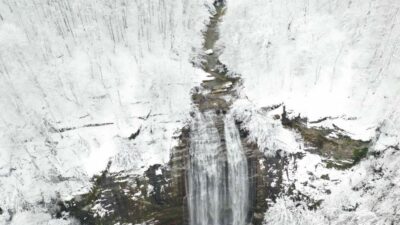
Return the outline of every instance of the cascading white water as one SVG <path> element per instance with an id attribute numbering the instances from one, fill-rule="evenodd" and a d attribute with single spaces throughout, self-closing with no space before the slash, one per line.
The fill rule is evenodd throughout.
<path id="1" fill-rule="evenodd" d="M 190 161 L 188 171 L 188 200 L 191 225 L 244 225 L 246 220 L 248 205 L 248 171 L 246 158 L 243 152 L 238 131 L 231 116 L 226 117 L 224 121 L 224 136 L 226 136 L 226 149 L 223 144 L 217 128 L 215 124 L 216 117 L 215 113 L 208 112 L 204 113 L 197 113 L 191 125 L 191 132 Z"/>
<path id="2" fill-rule="evenodd" d="M 191 225 L 222 225 L 220 222 L 222 217 L 221 213 L 223 205 L 226 201 L 223 194 L 225 187 L 223 165 L 223 151 L 218 131 L 213 122 L 213 114 L 209 113 L 202 114 L 197 112 L 191 126 L 191 135 L 190 137 L 191 143 L 189 152 L 190 156 L 188 184 L 188 199 Z"/>
<path id="3" fill-rule="evenodd" d="M 225 116 L 224 124 L 225 124 L 224 128 L 226 143 L 227 152 L 226 150 L 228 169 L 228 178 L 229 200 L 229 205 L 231 208 L 233 216 L 230 225 L 243 225 L 245 224 L 248 211 L 249 197 L 248 199 L 249 194 L 248 167 L 247 161 L 241 142 L 239 133 L 232 116 L 229 114 Z"/>

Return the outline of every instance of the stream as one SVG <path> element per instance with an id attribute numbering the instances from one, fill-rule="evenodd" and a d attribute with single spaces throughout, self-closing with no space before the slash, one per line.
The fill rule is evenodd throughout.
<path id="1" fill-rule="evenodd" d="M 196 111 L 192 113 L 193 118 L 190 128 L 190 136 L 189 159 L 187 173 L 187 189 L 189 216 L 189 225 L 245 225 L 249 220 L 249 206 L 250 202 L 249 189 L 249 171 L 247 159 L 242 144 L 240 134 L 233 117 L 229 112 L 229 107 L 235 99 L 236 94 L 233 88 L 238 79 L 227 76 L 227 68 L 217 59 L 221 52 L 215 48 L 215 44 L 218 39 L 218 26 L 225 9 L 224 2 L 218 0 L 215 4 L 216 12 L 211 18 L 204 36 L 204 44 L 203 49 L 205 53 L 202 68 L 210 77 L 202 83 L 200 87 L 195 88 L 193 95 L 193 101 L 197 107 Z"/>

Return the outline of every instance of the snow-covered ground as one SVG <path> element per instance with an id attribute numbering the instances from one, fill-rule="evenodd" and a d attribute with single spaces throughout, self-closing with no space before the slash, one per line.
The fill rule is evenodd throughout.
<path id="1" fill-rule="evenodd" d="M 190 109 L 190 89 L 199 83 L 204 72 L 193 67 L 190 62 L 201 48 L 201 30 L 205 28 L 209 15 L 210 0 L 136 1 L 119 0 L 115 1 L 97 0 L 48 1 L 44 0 L 35 1 L 1 0 L 0 5 L 0 207 L 0 224 L 6 223 L 13 217 L 11 224 L 46 224 L 51 219 L 47 207 L 59 192 L 64 197 L 89 188 L 89 178 L 104 169 L 111 158 L 111 170 L 129 169 L 139 173 L 149 165 L 168 162 L 169 151 L 174 144 L 173 135 L 184 123 Z M 139 130 L 139 134 L 133 141 L 127 138 Z"/>
<path id="2" fill-rule="evenodd" d="M 234 105 L 239 116 L 245 120 L 251 136 L 261 147 L 271 150 L 283 149 L 290 152 L 302 150 L 301 144 L 297 147 L 291 143 L 295 136 L 285 133 L 280 125 L 266 118 L 267 114 L 260 116 L 261 108 L 283 103 L 295 115 L 300 114 L 312 121 L 327 117 L 332 118 L 324 121 L 323 125 L 329 127 L 334 124 L 348 132 L 353 138 L 373 141 L 370 152 L 376 154 L 369 156 L 351 170 L 339 171 L 323 167 L 319 156 L 307 153 L 286 178 L 286 182 L 294 182 L 297 188 L 317 199 L 324 199 L 319 210 L 310 211 L 298 206 L 286 197 L 281 197 L 266 215 L 265 224 L 400 224 L 399 199 L 400 188 L 398 179 L 400 155 L 398 150 L 400 138 L 400 75 L 400 26 L 400 2 L 396 0 L 357 0 L 353 1 L 311 0 L 289 1 L 272 0 L 268 1 L 260 0 L 249 1 L 237 0 L 227 2 L 228 8 L 221 26 L 221 37 L 218 45 L 225 50 L 219 59 L 231 70 L 241 75 L 244 84 L 241 90 L 242 101 Z M 318 178 L 326 173 L 332 178 L 328 181 Z M 305 181 L 312 181 L 312 185 L 301 185 Z M 325 193 L 328 188 L 331 194 Z"/>
<path id="3" fill-rule="evenodd" d="M 303 0 L 292 2 L 274 0 L 268 1 L 258 0 L 250 1 L 227 1 L 228 9 L 221 27 L 220 44 L 225 47 L 221 60 L 232 70 L 242 75 L 244 79 L 244 93 L 256 105 L 265 106 L 284 102 L 288 108 L 313 120 L 327 116 L 340 117 L 334 123 L 353 133 L 355 137 L 367 139 L 374 135 L 374 129 L 398 107 L 400 90 L 400 77 L 398 72 L 400 68 L 400 32 L 398 11 L 400 2 L 396 0 L 371 1 L 359 0 L 353 1 L 311 0 Z M 341 118 L 358 118 L 350 123 Z"/>

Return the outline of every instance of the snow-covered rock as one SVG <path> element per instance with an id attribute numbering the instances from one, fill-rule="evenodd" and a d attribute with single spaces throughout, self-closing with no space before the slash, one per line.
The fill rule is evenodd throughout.
<path id="1" fill-rule="evenodd" d="M 209 50 L 205 50 L 204 53 L 208 55 L 210 55 L 214 53 L 213 49 L 207 49 Z"/>

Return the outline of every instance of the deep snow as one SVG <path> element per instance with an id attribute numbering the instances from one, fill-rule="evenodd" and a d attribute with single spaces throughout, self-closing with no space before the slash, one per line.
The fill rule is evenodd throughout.
<path id="1" fill-rule="evenodd" d="M 5 0 L 0 2 L 0 171 L 0 206 L 3 212 L 0 216 L 0 224 L 7 223 L 13 216 L 12 224 L 46 224 L 51 219 L 48 213 L 52 200 L 59 197 L 64 198 L 88 189 L 91 176 L 105 169 L 110 158 L 112 170 L 130 169 L 132 173 L 141 173 L 147 166 L 158 163 L 163 164 L 169 160 L 169 151 L 174 144 L 173 134 L 182 127 L 190 111 L 190 89 L 200 82 L 205 75 L 200 69 L 193 68 L 191 61 L 201 48 L 202 42 L 201 30 L 205 28 L 209 15 L 210 0 L 138 1 L 119 0 L 115 1 L 90 0 L 56 1 L 13 1 Z M 83 127 L 89 124 L 113 123 L 105 126 Z M 140 129 L 139 135 L 132 141 L 127 138 Z M 60 133 L 62 128 L 78 128 Z M 54 220 L 56 224 L 65 222 Z"/>
<path id="2" fill-rule="evenodd" d="M 271 154 L 280 149 L 290 153 L 305 152 L 301 143 L 296 144 L 296 134 L 283 129 L 279 122 L 274 122 L 273 115 L 282 113 L 282 107 L 272 112 L 265 112 L 264 108 L 282 103 L 292 112 L 292 116 L 300 114 L 312 121 L 327 117 L 329 119 L 317 125 L 328 127 L 335 125 L 346 131 L 353 138 L 373 141 L 370 150 L 370 155 L 359 164 L 350 170 L 340 171 L 325 168 L 319 156 L 306 153 L 304 158 L 291 165 L 285 179 L 288 184 L 295 184 L 296 188 L 314 198 L 324 200 L 317 211 L 310 211 L 282 195 L 267 213 L 265 219 L 265 224 L 400 224 L 399 197 L 400 189 L 398 179 L 400 115 L 399 106 L 400 81 L 399 72 L 400 68 L 399 47 L 400 39 L 399 14 L 400 2 L 395 0 L 371 1 L 358 0 L 354 1 L 309 0 L 291 1 L 272 0 L 268 1 L 257 0 L 251 1 L 238 0 L 227 2 L 228 9 L 221 25 L 221 37 L 218 45 L 225 50 L 220 58 L 227 67 L 241 76 L 244 85 L 240 88 L 242 99 L 233 106 L 237 117 L 245 121 L 244 125 L 250 132 L 251 140 L 256 141 L 266 154 Z M 329 175 L 330 181 L 319 178 L 325 174 Z M 327 194 L 326 190 L 330 190 L 332 194 Z"/>

